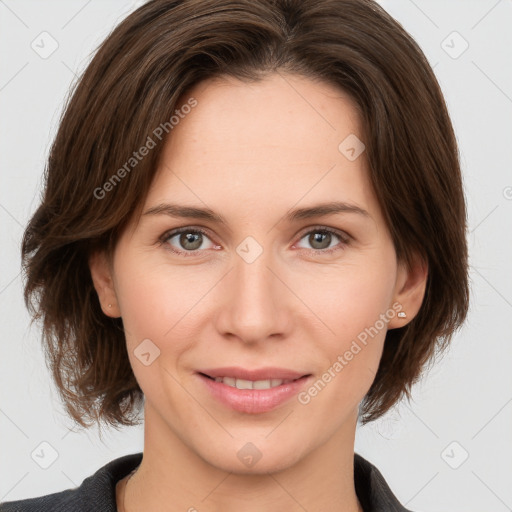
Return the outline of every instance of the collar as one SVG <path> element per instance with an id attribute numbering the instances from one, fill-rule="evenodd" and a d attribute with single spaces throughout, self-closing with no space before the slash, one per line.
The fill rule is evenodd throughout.
<path id="1" fill-rule="evenodd" d="M 76 512 L 117 512 L 116 501 L 116 484 L 138 466 L 142 460 L 143 452 L 123 456 L 113 460 L 99 469 L 91 476 L 85 478 L 79 487 L 47 495 L 29 499 L 3 503 L 1 507 L 2 512 L 21 512 L 37 510 L 42 512 L 60 510 L 72 510 Z M 402 506 L 392 492 L 379 470 L 372 464 L 355 452 L 354 457 L 354 477 L 356 493 L 363 508 L 364 512 L 412 512 Z"/>

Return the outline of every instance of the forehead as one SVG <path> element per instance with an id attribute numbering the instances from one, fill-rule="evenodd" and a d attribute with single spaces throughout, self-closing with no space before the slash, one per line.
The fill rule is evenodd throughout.
<path id="1" fill-rule="evenodd" d="M 356 160 L 350 160 L 340 149 L 340 143 L 349 137 L 362 137 L 359 117 L 355 103 L 344 91 L 326 83 L 299 76 L 274 73 L 257 82 L 243 82 L 230 77 L 223 77 L 199 83 L 183 96 L 177 109 L 192 97 L 198 102 L 173 128 L 166 142 L 155 178 L 147 198 L 146 206 L 177 198 L 189 204 L 208 206 L 213 210 L 227 212 L 232 208 L 234 213 L 243 208 L 252 212 L 256 209 L 280 208 L 285 212 L 297 203 L 314 203 L 329 201 L 348 201 L 370 210 L 376 205 L 368 178 L 364 151 Z"/>
<path id="2" fill-rule="evenodd" d="M 187 139 L 187 145 L 199 149 L 204 143 L 209 151 L 221 151 L 225 148 L 236 144 L 238 156 L 254 159 L 253 149 L 264 147 L 267 151 L 257 157 L 269 156 L 268 150 L 272 148 L 278 153 L 288 152 L 294 154 L 296 159 L 318 159 L 318 151 L 328 151 L 328 155 L 337 155 L 340 138 L 350 134 L 361 134 L 360 123 L 356 104 L 349 95 L 337 87 L 321 81 L 295 75 L 280 73 L 271 73 L 257 82 L 246 82 L 230 77 L 221 77 L 201 82 L 191 89 L 182 97 L 178 107 L 193 96 L 199 104 L 172 131 L 169 145 L 173 151 Z M 202 139 L 193 136 L 198 134 L 203 135 Z M 204 132 L 208 132 L 208 137 L 204 139 Z"/>

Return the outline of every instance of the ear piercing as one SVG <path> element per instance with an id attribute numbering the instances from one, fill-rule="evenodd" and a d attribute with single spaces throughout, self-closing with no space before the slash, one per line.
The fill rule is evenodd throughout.
<path id="1" fill-rule="evenodd" d="M 111 308 L 112 306 L 112 304 L 108 304 L 108 307 Z"/>
<path id="2" fill-rule="evenodd" d="M 404 311 L 399 311 L 401 312 L 398 312 L 397 316 L 400 318 L 406 318 L 407 315 L 406 314 Z"/>

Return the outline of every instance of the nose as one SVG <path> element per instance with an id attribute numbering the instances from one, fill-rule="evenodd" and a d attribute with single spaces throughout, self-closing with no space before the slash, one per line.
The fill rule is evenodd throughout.
<path id="1" fill-rule="evenodd" d="M 293 294 L 286 285 L 286 277 L 282 269 L 272 259 L 270 251 L 265 251 L 252 262 L 239 255 L 235 255 L 231 270 L 222 281 L 219 297 L 217 321 L 218 332 L 222 335 L 237 338 L 245 343 L 252 344 L 263 342 L 271 338 L 275 340 L 286 336 L 292 324 Z"/>

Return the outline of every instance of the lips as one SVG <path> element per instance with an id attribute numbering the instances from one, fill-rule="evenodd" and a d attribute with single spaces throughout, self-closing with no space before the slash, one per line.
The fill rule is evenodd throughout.
<path id="1" fill-rule="evenodd" d="M 300 391 L 310 379 L 311 374 L 303 373 L 281 368 L 264 368 L 256 370 L 249 370 L 237 367 L 227 367 L 223 368 L 206 369 L 196 372 L 199 378 L 206 386 L 211 395 L 229 408 L 242 412 L 251 414 L 267 412 L 283 404 Z"/>

